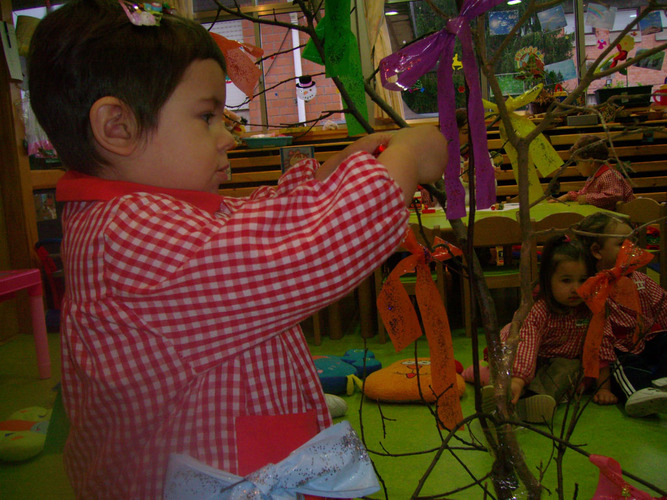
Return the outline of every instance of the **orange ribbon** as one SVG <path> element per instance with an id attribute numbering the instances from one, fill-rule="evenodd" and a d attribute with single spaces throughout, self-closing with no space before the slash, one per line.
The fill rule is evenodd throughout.
<path id="1" fill-rule="evenodd" d="M 261 75 L 261 71 L 257 65 L 245 54 L 248 53 L 256 57 L 261 57 L 264 53 L 263 49 L 250 44 L 230 40 L 214 32 L 210 32 L 212 37 L 222 52 L 225 58 L 227 73 L 230 79 L 248 98 L 252 98 L 254 92 L 254 88 L 257 84 Z"/>
<path id="2" fill-rule="evenodd" d="M 582 361 L 585 376 L 595 378 L 599 377 L 599 351 L 603 336 L 603 332 L 606 315 L 606 298 L 611 298 L 619 304 L 636 312 L 637 324 L 632 341 L 637 341 L 641 327 L 641 309 L 638 292 L 635 284 L 627 275 L 649 263 L 653 257 L 650 253 L 638 247 L 629 240 L 625 240 L 622 245 L 613 268 L 601 271 L 586 281 L 577 291 L 593 313 L 587 332 L 583 350 Z"/>
<path id="3" fill-rule="evenodd" d="M 377 302 L 378 310 L 396 351 L 399 352 L 422 335 L 420 324 L 416 311 L 400 279 L 404 274 L 416 272 L 416 297 L 429 347 L 432 370 L 432 388 L 436 395 L 437 415 L 444 428 L 453 429 L 463 418 L 458 393 L 456 389 L 456 369 L 450 328 L 446 311 L 443 301 L 432 278 L 428 263 L 434 259 L 442 261 L 462 254 L 461 250 L 447 243 L 439 237 L 434 238 L 434 252 L 432 253 L 418 243 L 414 232 L 409 227 L 402 245 L 412 254 L 400 261 L 387 278 L 378 296 Z"/>

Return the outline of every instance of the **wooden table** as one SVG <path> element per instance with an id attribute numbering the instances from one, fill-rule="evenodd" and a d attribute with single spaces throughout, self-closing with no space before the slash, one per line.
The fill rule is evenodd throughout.
<path id="1" fill-rule="evenodd" d="M 549 215 L 556 213 L 574 212 L 582 215 L 585 217 L 598 212 L 603 212 L 621 218 L 628 218 L 623 214 L 599 208 L 593 205 L 583 205 L 576 202 L 559 202 L 555 203 L 543 202 L 536 205 L 530 209 L 530 213 L 531 219 L 538 221 Z M 420 214 L 423 226 L 431 229 L 438 225 L 443 233 L 452 231 L 451 225 L 444 212 L 438 208 L 435 213 Z M 510 204 L 505 204 L 505 208 L 501 210 L 495 210 L 489 209 L 475 211 L 475 220 L 492 216 L 505 216 L 517 219 L 519 208 L 518 203 L 512 203 Z M 418 224 L 418 219 L 415 213 L 411 213 L 409 221 L 410 224 Z M 468 216 L 461 219 L 465 225 L 468 221 Z"/>

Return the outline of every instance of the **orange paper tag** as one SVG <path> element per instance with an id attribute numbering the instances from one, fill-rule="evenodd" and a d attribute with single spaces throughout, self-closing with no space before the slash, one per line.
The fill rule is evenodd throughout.
<path id="1" fill-rule="evenodd" d="M 463 419 L 456 383 L 456 372 L 451 334 L 445 306 L 433 280 L 426 259 L 445 260 L 457 255 L 461 255 L 461 251 L 437 238 L 435 242 L 436 249 L 433 255 L 423 246 L 419 245 L 413 232 L 410 228 L 402 245 L 412 253 L 394 268 L 380 291 L 377 302 L 380 315 L 397 352 L 399 352 L 422 335 L 422 329 L 415 309 L 400 279 L 406 273 L 417 272 L 416 289 L 416 297 L 429 347 L 432 370 L 432 389 L 435 393 L 438 417 L 442 426 L 451 430 Z"/>
<path id="2" fill-rule="evenodd" d="M 456 382 L 456 370 L 451 333 L 445 306 L 430 273 L 428 267 L 424 264 L 417 266 L 417 276 L 416 293 L 425 333 L 428 341 L 431 363 L 432 388 L 436 395 L 436 402 L 437 414 L 441 424 L 451 431 L 463 418 Z"/>

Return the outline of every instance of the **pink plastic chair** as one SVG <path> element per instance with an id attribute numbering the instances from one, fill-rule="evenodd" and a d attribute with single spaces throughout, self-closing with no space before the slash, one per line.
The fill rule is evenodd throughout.
<path id="1" fill-rule="evenodd" d="M 37 269 L 18 270 L 0 271 L 0 301 L 7 300 L 13 298 L 16 292 L 27 288 L 30 301 L 31 312 L 33 331 L 40 379 L 48 379 L 51 375 L 51 366 L 46 327 L 43 301 L 42 296 L 43 292 L 40 271 Z"/>

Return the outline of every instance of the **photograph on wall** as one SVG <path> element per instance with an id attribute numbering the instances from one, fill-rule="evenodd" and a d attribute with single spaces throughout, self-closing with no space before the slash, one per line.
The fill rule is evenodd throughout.
<path id="1" fill-rule="evenodd" d="M 661 16 L 659 11 L 653 11 L 644 18 L 639 21 L 639 27 L 642 35 L 648 35 L 656 33 L 662 31 L 662 25 Z"/>
<path id="2" fill-rule="evenodd" d="M 547 84 L 552 84 L 573 79 L 577 77 L 576 68 L 573 59 L 568 59 L 562 61 L 545 65 L 545 72 L 548 76 Z M 556 74 L 558 77 L 555 81 L 551 81 L 552 73 Z"/>
<path id="3" fill-rule="evenodd" d="M 603 50 L 609 45 L 610 41 L 610 31 L 605 29 L 594 28 L 597 46 L 597 50 Z"/>
<path id="4" fill-rule="evenodd" d="M 521 95 L 524 91 L 524 85 L 522 80 L 518 80 L 516 77 L 519 73 L 508 73 L 506 74 L 497 74 L 496 77 L 499 85 L 502 91 L 503 95 L 507 96 L 516 95 Z"/>
<path id="5" fill-rule="evenodd" d="M 595 3 L 589 3 L 587 7 L 585 18 L 585 24 L 594 28 L 612 30 L 616 14 L 616 7 L 607 7 L 607 6 Z"/>
<path id="6" fill-rule="evenodd" d="M 519 19 L 519 12 L 516 10 L 511 10 L 509 11 L 493 11 L 488 13 L 489 27 L 489 31 L 491 35 L 508 35 Z"/>
<path id="7" fill-rule="evenodd" d="M 309 158 L 315 158 L 314 146 L 292 146 L 288 147 L 280 147 L 281 167 L 283 173 L 287 171 L 292 166 L 304 159 Z"/>
<path id="8" fill-rule="evenodd" d="M 664 53 L 662 51 L 651 55 L 641 60 L 634 64 L 634 66 L 646 69 L 650 69 L 660 71 L 662 70 L 664 58 Z M 643 53 L 648 52 L 649 49 L 638 49 L 636 52 L 635 57 L 640 57 Z"/>
<path id="9" fill-rule="evenodd" d="M 543 31 L 548 32 L 559 30 L 567 26 L 567 22 L 562 4 L 554 7 L 537 13 L 537 15 Z"/>

